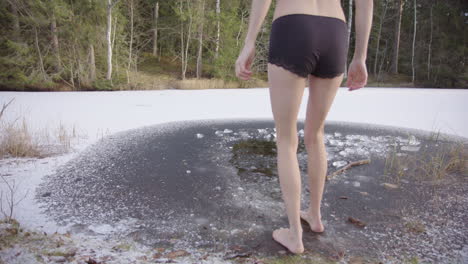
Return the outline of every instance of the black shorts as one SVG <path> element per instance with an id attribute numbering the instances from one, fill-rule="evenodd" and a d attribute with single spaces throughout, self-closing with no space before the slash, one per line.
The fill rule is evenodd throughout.
<path id="1" fill-rule="evenodd" d="M 323 78 L 332 78 L 344 73 L 348 50 L 348 31 L 346 22 L 338 18 L 332 17 L 307 14 L 289 14 L 276 18 L 272 23 L 269 43 L 268 62 L 274 64 L 292 72 L 301 77 L 306 77 L 310 74 Z"/>

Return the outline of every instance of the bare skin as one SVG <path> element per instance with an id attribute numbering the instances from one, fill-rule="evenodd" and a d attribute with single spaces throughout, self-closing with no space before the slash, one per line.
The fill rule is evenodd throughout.
<path id="1" fill-rule="evenodd" d="M 280 185 L 290 228 L 280 228 L 273 231 L 272 238 L 293 253 L 299 254 L 304 251 L 302 236 L 303 231 L 300 221 L 301 217 L 307 222 L 313 232 L 321 233 L 325 229 L 321 220 L 320 208 L 327 170 L 327 155 L 324 143 L 324 123 L 344 76 L 343 74 L 334 78 L 327 79 L 309 75 L 307 79 L 300 77 L 278 66 L 268 63 L 268 75 L 270 98 L 276 130 L 276 143 L 278 151 L 277 160 Z M 356 47 L 353 59 L 349 66 L 347 83 L 348 91 L 360 89 L 367 83 L 367 71 L 365 63 L 373 9 L 372 0 L 356 0 Z M 247 36 L 244 43 L 244 47 L 236 62 L 236 74 L 238 78 L 248 80 L 253 74 L 250 69 L 255 53 L 255 40 L 272 0 L 252 0 L 252 8 Z M 334 17 L 346 20 L 339 0 L 278 0 L 275 10 L 273 20 L 287 14 L 300 13 Z M 308 165 L 307 170 L 310 195 L 309 206 L 307 210 L 300 210 L 301 185 L 300 172 L 296 153 L 298 145 L 297 126 L 297 118 L 305 86 L 307 80 L 309 89 L 304 131 L 305 144 L 308 155 Z"/>

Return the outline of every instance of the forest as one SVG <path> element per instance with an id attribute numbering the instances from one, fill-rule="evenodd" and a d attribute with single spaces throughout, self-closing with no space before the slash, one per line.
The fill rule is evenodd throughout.
<path id="1" fill-rule="evenodd" d="M 256 56 L 253 63 L 254 79 L 245 82 L 236 78 L 233 65 L 242 47 L 248 27 L 251 0 L 33 0 L 0 0 L 0 90 L 35 91 L 123 90 L 142 89 L 240 88 L 267 87 L 267 57 L 270 29 L 276 0 L 273 1 L 256 41 Z M 468 88 L 468 0 L 376 0 L 374 4 L 374 13 L 366 64 L 369 75 L 368 86 L 389 87 Z M 352 58 L 355 34 L 354 23 L 355 4 L 353 0 L 341 0 L 343 10 L 346 16 L 350 34 L 348 64 Z"/>

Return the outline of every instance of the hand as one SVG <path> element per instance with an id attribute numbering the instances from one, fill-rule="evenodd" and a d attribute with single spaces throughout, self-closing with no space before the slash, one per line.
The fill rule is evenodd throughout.
<path id="1" fill-rule="evenodd" d="M 235 66 L 236 76 L 241 79 L 246 80 L 250 79 L 252 73 L 250 69 L 254 58 L 255 52 L 255 47 L 253 43 L 246 43 L 237 60 L 236 61 Z"/>
<path id="2" fill-rule="evenodd" d="M 368 76 L 366 65 L 364 60 L 361 60 L 353 59 L 349 66 L 347 80 L 347 85 L 349 88 L 348 92 L 349 91 L 357 90 L 358 89 L 363 87 L 367 84 L 367 80 Z"/>

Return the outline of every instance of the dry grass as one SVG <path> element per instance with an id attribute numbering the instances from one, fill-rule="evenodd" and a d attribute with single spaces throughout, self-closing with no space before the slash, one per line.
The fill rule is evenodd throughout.
<path id="1" fill-rule="evenodd" d="M 211 79 L 203 78 L 199 79 L 195 78 L 189 78 L 184 80 L 180 80 L 173 76 L 164 74 L 152 74 L 141 71 L 137 72 L 129 72 L 127 82 L 127 84 L 121 84 L 116 87 L 119 90 L 153 90 L 174 89 L 189 90 L 212 89 L 250 88 L 268 87 L 268 82 L 255 78 L 246 81 L 238 80 L 231 81 L 212 78 Z"/>
<path id="2" fill-rule="evenodd" d="M 160 74 L 158 75 L 150 74 L 140 71 L 136 72 L 129 72 L 128 79 L 130 81 L 129 84 L 124 84 L 119 86 L 118 89 L 123 90 L 156 90 L 169 89 L 170 85 L 174 78 L 168 75 L 164 75 Z"/>
<path id="3" fill-rule="evenodd" d="M 32 131 L 25 117 L 19 117 L 11 121 L 7 121 L 2 118 L 8 106 L 14 100 L 11 100 L 8 104 L 4 104 L 0 113 L 0 158 L 13 157 L 29 157 L 42 158 L 53 155 L 68 152 L 71 147 L 71 141 L 78 136 L 76 129 L 74 126 L 70 129 L 60 122 L 57 128 L 54 129 L 46 128 L 41 131 Z"/>
<path id="4" fill-rule="evenodd" d="M 194 79 L 177 80 L 173 80 L 175 81 L 171 82 L 171 86 L 176 89 L 189 90 L 209 89 L 232 88 L 238 88 L 238 82 L 226 81 L 219 79 L 198 79 L 192 78 Z"/>
<path id="5" fill-rule="evenodd" d="M 208 89 L 220 89 L 241 88 L 268 87 L 268 83 L 264 81 L 257 79 L 253 79 L 246 81 L 227 81 L 220 79 L 198 79 L 192 78 L 194 79 L 176 80 L 171 83 L 171 87 L 177 89 L 189 90 Z"/>
<path id="6" fill-rule="evenodd" d="M 2 136 L 0 139 L 0 156 L 3 157 L 7 156 L 18 157 L 40 157 L 41 153 L 38 142 L 34 139 L 27 124 L 25 119 L 23 118 L 21 124 L 17 124 L 17 119 L 9 123 L 3 122 L 0 123 L 0 131 L 2 132 Z"/>
<path id="7" fill-rule="evenodd" d="M 436 151 L 428 151 L 412 153 L 409 153 L 405 155 L 399 156 L 395 148 L 387 154 L 385 164 L 384 173 L 395 176 L 398 184 L 400 179 L 410 173 L 413 173 L 421 179 L 428 180 L 443 180 L 448 174 L 452 174 L 468 175 L 468 146 L 462 142 L 457 142 L 445 143 L 436 140 L 432 143 L 437 144 L 438 147 Z M 438 133 L 434 136 L 438 139 Z"/>

